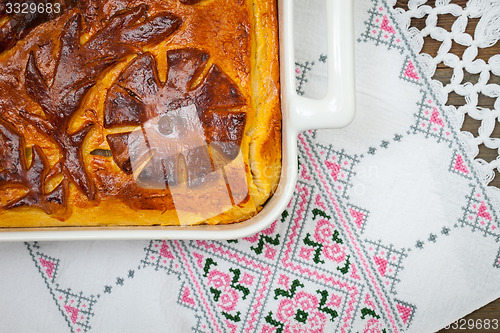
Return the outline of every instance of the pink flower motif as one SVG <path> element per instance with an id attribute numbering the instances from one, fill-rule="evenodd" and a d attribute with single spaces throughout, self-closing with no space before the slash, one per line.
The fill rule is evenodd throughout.
<path id="1" fill-rule="evenodd" d="M 325 246 L 323 248 L 323 252 L 322 252 L 325 257 L 326 258 L 334 261 L 338 263 L 344 261 L 346 257 L 346 252 L 345 254 L 344 249 L 339 246 L 339 244 L 335 243 L 334 244 Z"/>
<path id="2" fill-rule="evenodd" d="M 314 235 L 314 237 L 318 242 L 322 243 L 326 243 L 330 242 L 333 234 L 333 228 L 328 220 L 324 219 L 321 219 L 317 224 Z"/>
<path id="3" fill-rule="evenodd" d="M 324 333 L 324 329 L 327 319 L 325 314 L 317 310 L 312 310 L 314 311 L 309 312 L 306 321 L 303 323 L 298 321 L 294 318 L 289 318 L 289 321 L 285 323 L 283 332 L 298 333 Z"/>
<path id="4" fill-rule="evenodd" d="M 221 272 L 217 270 L 213 270 L 209 273 L 208 278 L 208 285 L 212 285 L 217 289 L 221 288 L 225 286 L 229 286 L 231 282 L 231 279 L 229 275 L 225 273 Z"/>
<path id="5" fill-rule="evenodd" d="M 308 330 L 306 326 L 301 323 L 299 323 L 293 322 L 295 323 L 290 323 L 284 326 L 284 332 L 291 333 L 308 333 Z"/>
<path id="6" fill-rule="evenodd" d="M 234 310 L 239 300 L 239 295 L 234 289 L 230 288 L 226 288 L 224 292 L 221 296 L 218 303 L 218 306 L 227 312 L 232 311 Z"/>
<path id="7" fill-rule="evenodd" d="M 261 333 L 274 333 L 277 329 L 278 328 L 270 326 L 266 324 L 264 324 Z"/>
<path id="8" fill-rule="evenodd" d="M 364 329 L 363 333 L 381 333 L 382 331 L 382 326 L 378 320 L 373 318 L 368 321 Z"/>
<path id="9" fill-rule="evenodd" d="M 342 297 L 337 295 L 332 295 L 330 300 L 326 305 L 326 306 L 331 307 L 339 307 L 342 303 Z"/>
<path id="10" fill-rule="evenodd" d="M 284 288 L 288 289 L 290 284 L 289 283 L 289 277 L 281 273 L 278 279 L 278 285 L 281 286 L 286 287 Z"/>
<path id="11" fill-rule="evenodd" d="M 241 277 L 240 284 L 241 284 L 245 285 L 250 286 L 253 284 L 254 276 L 247 274 L 249 273 L 244 273 L 242 279 Z"/>
<path id="12" fill-rule="evenodd" d="M 310 248 L 302 247 L 301 248 L 298 256 L 303 259 L 308 260 L 310 259 L 311 255 L 314 250 Z"/>
<path id="13" fill-rule="evenodd" d="M 289 321 L 289 318 L 293 318 L 294 317 L 296 313 L 297 307 L 294 301 L 291 299 L 286 298 L 280 302 L 277 313 L 276 315 L 279 321 L 284 323 Z"/>
<path id="14" fill-rule="evenodd" d="M 309 313 L 308 319 L 306 323 L 308 328 L 309 328 L 308 332 L 315 333 L 322 333 L 327 320 L 327 318 L 325 314 L 324 313 L 317 310 L 314 310 Z"/>
<path id="15" fill-rule="evenodd" d="M 317 297 L 307 293 L 305 291 L 301 291 L 295 294 L 294 301 L 295 303 L 300 309 L 305 310 L 309 310 L 318 308 L 319 302 L 317 298 Z"/>
<path id="16" fill-rule="evenodd" d="M 284 332 L 297 333 L 322 333 L 327 319 L 326 315 L 318 310 L 319 302 L 317 297 L 304 291 L 301 291 L 296 293 L 293 299 L 285 298 L 280 303 L 276 315 L 277 319 L 284 324 Z"/>
<path id="17" fill-rule="evenodd" d="M 277 253 L 277 250 L 273 248 L 267 244 L 266 245 L 266 249 L 264 254 L 266 258 L 273 260 Z"/>

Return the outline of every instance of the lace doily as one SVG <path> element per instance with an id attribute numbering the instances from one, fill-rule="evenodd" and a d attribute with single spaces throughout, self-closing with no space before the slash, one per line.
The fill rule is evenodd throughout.
<path id="1" fill-rule="evenodd" d="M 397 16 L 400 22 L 408 31 L 411 45 L 420 56 L 420 62 L 423 69 L 429 77 L 434 77 L 433 83 L 435 92 L 443 105 L 448 104 L 453 95 L 463 96 L 465 101 L 462 106 L 448 105 L 445 110 L 455 122 L 455 126 L 462 129 L 461 138 L 471 159 L 474 159 L 477 170 L 484 183 L 500 187 L 500 46 L 497 42 L 500 38 L 500 2 L 496 0 L 469 0 L 463 7 L 449 0 L 438 0 L 434 1 L 420 0 L 399 1 L 391 0 L 396 7 Z M 450 83 L 443 83 L 434 78 L 438 66 L 446 66 L 451 74 Z M 431 38 L 441 44 L 435 55 L 427 54 L 424 46 Z M 476 134 L 464 129 L 464 122 L 469 116 L 479 124 Z M 488 159 L 484 159 L 483 151 L 488 149 L 493 150 Z M 425 25 L 418 28 L 413 26 L 416 20 L 422 22 L 425 18 Z M 441 22 L 445 20 L 454 22 L 445 29 Z M 457 49 L 464 49 L 463 54 L 455 54 Z M 477 22 L 475 30 L 472 26 Z"/>

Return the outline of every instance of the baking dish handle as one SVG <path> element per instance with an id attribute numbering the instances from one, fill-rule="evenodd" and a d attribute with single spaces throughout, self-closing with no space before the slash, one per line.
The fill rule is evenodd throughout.
<path id="1" fill-rule="evenodd" d="M 285 44 L 281 57 L 285 62 L 283 77 L 287 78 L 286 87 L 289 94 L 288 98 L 291 127 L 298 132 L 312 129 L 331 128 L 339 128 L 348 125 L 354 117 L 355 109 L 355 87 L 354 54 L 353 0 L 326 0 L 328 41 L 328 88 L 326 96 L 321 99 L 312 99 L 297 95 L 295 89 L 295 66 L 293 31 L 294 27 L 293 16 L 293 0 L 282 0 L 281 12 L 282 40 Z"/>

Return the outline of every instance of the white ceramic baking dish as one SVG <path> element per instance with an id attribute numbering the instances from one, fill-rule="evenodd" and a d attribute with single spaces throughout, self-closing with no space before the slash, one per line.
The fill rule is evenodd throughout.
<path id="1" fill-rule="evenodd" d="M 328 88 L 326 96 L 322 99 L 310 99 L 297 95 L 295 91 L 295 76 L 293 0 L 278 0 L 279 10 L 282 122 L 282 172 L 278 188 L 259 214 L 252 218 L 240 223 L 221 225 L 174 226 L 156 227 L 73 227 L 63 228 L 13 229 L 0 231 L 0 241 L 65 240 L 132 239 L 232 239 L 244 237 L 255 233 L 265 228 L 278 218 L 293 195 L 297 178 L 297 137 L 300 132 L 311 129 L 330 128 L 339 128 L 348 125 L 354 117 L 355 103 L 354 48 L 353 19 L 353 0 L 326 0 L 328 31 Z"/>

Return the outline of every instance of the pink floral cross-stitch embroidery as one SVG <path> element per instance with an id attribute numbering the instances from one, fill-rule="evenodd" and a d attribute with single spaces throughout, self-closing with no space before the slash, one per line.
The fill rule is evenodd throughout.
<path id="1" fill-rule="evenodd" d="M 275 300 L 280 296 L 284 297 L 280 301 L 274 317 L 272 312 L 269 312 L 265 319 L 267 323 L 277 327 L 276 333 L 286 333 L 290 332 L 295 333 L 322 333 L 328 320 L 334 321 L 338 317 L 338 313 L 329 306 L 332 305 L 338 305 L 338 298 L 330 296 L 327 290 L 316 290 L 316 295 L 303 290 L 297 291 L 298 288 L 304 288 L 304 285 L 297 280 L 294 280 L 289 290 L 284 290 L 280 288 L 275 289 Z M 283 275 L 279 279 L 286 282 L 287 277 Z M 326 303 L 329 298 L 333 298 L 330 302 L 327 307 Z"/>

